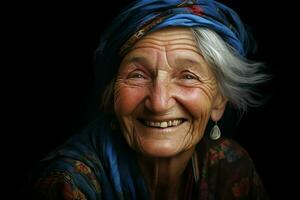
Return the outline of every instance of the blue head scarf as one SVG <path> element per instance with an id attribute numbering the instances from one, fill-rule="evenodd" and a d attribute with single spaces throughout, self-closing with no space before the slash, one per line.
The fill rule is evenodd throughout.
<path id="1" fill-rule="evenodd" d="M 112 21 L 111 25 L 103 34 L 98 48 L 96 52 L 96 81 L 97 89 L 103 89 L 113 78 L 117 72 L 121 59 L 135 42 L 148 33 L 166 27 L 176 26 L 185 27 L 207 27 L 218 33 L 222 37 L 225 42 L 235 49 L 237 54 L 245 57 L 250 50 L 250 38 L 243 24 L 237 14 L 230 8 L 214 0 L 137 0 L 129 5 Z"/>

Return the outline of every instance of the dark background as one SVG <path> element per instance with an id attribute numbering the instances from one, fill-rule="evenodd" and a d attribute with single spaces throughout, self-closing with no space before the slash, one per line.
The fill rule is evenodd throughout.
<path id="1" fill-rule="evenodd" d="M 10 169 L 5 175 L 9 177 L 6 185 L 11 189 L 19 191 L 29 170 L 34 163 L 87 124 L 90 119 L 88 112 L 88 105 L 92 95 L 93 77 L 93 54 L 98 44 L 101 33 L 113 17 L 127 1 L 118 2 L 113 1 L 103 4 L 75 3 L 65 4 L 50 2 L 12 5 L 13 12 L 7 15 L 9 35 L 8 61 L 7 68 L 13 76 L 3 85 L 8 87 L 8 104 L 3 105 L 4 109 L 8 109 L 7 120 L 8 129 L 2 133 L 8 137 L 2 140 L 4 166 Z M 265 105 L 257 109 L 251 109 L 238 124 L 232 125 L 232 137 L 245 147 L 253 159 L 266 188 L 272 199 L 292 199 L 294 191 L 291 182 L 294 178 L 297 182 L 296 164 L 298 156 L 296 155 L 298 131 L 297 126 L 298 99 L 296 97 L 299 91 L 297 74 L 299 45 L 295 31 L 296 22 L 292 5 L 277 4 L 273 1 L 245 0 L 222 0 L 238 12 L 244 22 L 250 26 L 258 44 L 258 52 L 255 59 L 264 62 L 268 67 L 268 72 L 273 75 L 273 80 L 261 89 L 270 98 Z"/>

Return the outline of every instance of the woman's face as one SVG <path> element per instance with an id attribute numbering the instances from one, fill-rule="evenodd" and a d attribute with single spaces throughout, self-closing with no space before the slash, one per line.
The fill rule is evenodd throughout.
<path id="1" fill-rule="evenodd" d="M 223 113 L 226 102 L 218 92 L 216 80 L 210 68 L 199 52 L 193 34 L 190 29 L 180 28 L 167 28 L 148 34 L 135 44 L 131 50 L 124 58 L 121 63 L 115 86 L 114 97 L 114 108 L 121 125 L 122 131 L 129 145 L 135 150 L 145 155 L 153 157 L 166 157 L 175 156 L 194 147 L 203 136 L 205 128 L 210 117 L 215 121 L 220 119 Z"/>

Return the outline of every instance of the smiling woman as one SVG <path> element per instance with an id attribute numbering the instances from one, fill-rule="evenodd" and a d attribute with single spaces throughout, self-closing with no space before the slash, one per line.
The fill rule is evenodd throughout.
<path id="1" fill-rule="evenodd" d="M 134 45 L 132 49 L 124 58 L 121 63 L 117 77 L 114 90 L 114 104 L 115 112 L 120 122 L 124 134 L 128 144 L 139 153 L 153 157 L 172 157 L 184 151 L 188 158 L 204 134 L 205 125 L 211 116 L 214 121 L 218 121 L 221 117 L 225 108 L 226 100 L 218 91 L 215 77 L 211 69 L 201 55 L 197 47 L 195 38 L 191 29 L 181 28 L 167 28 L 149 34 L 144 37 Z"/>
<path id="2" fill-rule="evenodd" d="M 266 80 L 266 75 L 260 73 L 261 64 L 246 60 L 250 42 L 243 25 L 234 11 L 222 4 L 215 1 L 205 0 L 184 1 L 172 0 L 161 1 L 155 0 L 141 0 L 134 2 L 123 10 L 104 34 L 96 53 L 97 61 L 99 91 L 103 91 L 102 100 L 103 111 L 95 121 L 81 133 L 73 137 L 65 144 L 55 150 L 38 165 L 32 180 L 32 195 L 37 199 L 218 199 L 226 200 L 233 199 L 267 199 L 262 184 L 251 159 L 245 150 L 232 140 L 222 137 L 217 123 L 222 117 L 226 106 L 232 106 L 239 112 L 245 112 L 248 106 L 255 106 L 259 104 L 253 96 L 253 86 Z M 210 134 L 206 124 L 211 120 L 215 125 Z"/>

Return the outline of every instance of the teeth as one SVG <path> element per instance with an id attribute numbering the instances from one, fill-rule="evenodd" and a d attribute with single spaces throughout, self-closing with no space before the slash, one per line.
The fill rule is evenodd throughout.
<path id="1" fill-rule="evenodd" d="M 176 120 L 172 120 L 160 122 L 150 121 L 145 121 L 145 124 L 148 126 L 152 127 L 167 128 L 167 127 L 176 126 L 182 123 L 182 120 L 180 119 Z"/>
<path id="2" fill-rule="evenodd" d="M 178 122 L 177 119 L 175 122 L 175 119 L 172 123 L 173 126 L 177 126 Z"/>
<path id="3" fill-rule="evenodd" d="M 161 128 L 165 128 L 168 127 L 168 122 L 161 122 L 160 125 Z"/>

